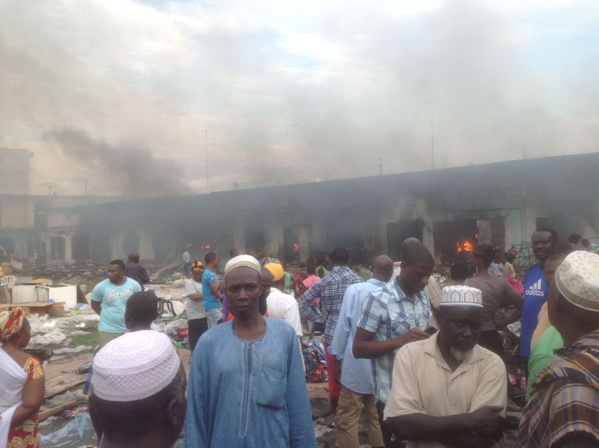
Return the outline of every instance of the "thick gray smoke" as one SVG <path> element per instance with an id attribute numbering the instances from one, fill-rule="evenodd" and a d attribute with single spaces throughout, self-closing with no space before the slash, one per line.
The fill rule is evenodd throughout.
<path id="1" fill-rule="evenodd" d="M 106 194 L 139 197 L 154 197 L 179 195 L 191 193 L 190 189 L 180 181 L 182 173 L 181 167 L 171 160 L 158 160 L 148 148 L 120 146 L 112 146 L 101 140 L 92 137 L 83 131 L 72 129 L 61 129 L 46 134 L 46 139 L 58 145 L 64 154 L 72 160 L 74 164 L 93 167 L 96 174 L 96 183 L 100 183 L 105 190 Z"/>
<path id="2" fill-rule="evenodd" d="M 31 2 L 0 0 L 0 147 L 23 148 L 33 151 L 32 193 L 44 193 L 53 182 L 61 194 L 82 194 L 86 178 L 89 194 L 169 194 L 187 190 L 176 181 L 180 179 L 195 193 L 261 186 L 377 175 L 380 158 L 384 174 L 423 170 L 437 168 L 596 151 L 599 138 L 599 58 L 598 54 L 599 2 L 531 1 L 505 2 L 453 0 L 385 0 L 373 6 L 367 3 L 266 1 L 100 1 L 96 0 Z M 80 158 L 82 148 L 104 148 L 105 156 L 89 150 L 97 168 Z M 61 170 L 71 159 L 77 161 L 79 169 Z M 158 159 L 175 160 L 183 171 Z M 49 145 L 48 132 L 59 145 Z"/>

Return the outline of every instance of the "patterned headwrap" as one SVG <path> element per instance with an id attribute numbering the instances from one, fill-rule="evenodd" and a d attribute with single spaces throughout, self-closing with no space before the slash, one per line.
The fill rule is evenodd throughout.
<path id="1" fill-rule="evenodd" d="M 279 259 L 278 259 L 274 257 L 264 257 L 260 262 L 261 265 L 264 266 L 274 263 L 277 264 L 282 264 Z"/>
<path id="2" fill-rule="evenodd" d="M 197 268 L 201 268 L 204 269 L 204 264 L 202 262 L 196 261 L 192 264 L 192 270 Z"/>
<path id="3" fill-rule="evenodd" d="M 0 341 L 5 341 L 9 339 L 12 335 L 17 333 L 22 327 L 24 319 L 24 313 L 22 308 L 18 307 L 9 307 L 7 311 L 0 312 Z"/>

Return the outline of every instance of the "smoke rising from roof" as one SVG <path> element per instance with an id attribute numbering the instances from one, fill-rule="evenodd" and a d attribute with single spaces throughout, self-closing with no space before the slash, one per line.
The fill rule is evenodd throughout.
<path id="1" fill-rule="evenodd" d="M 63 129 L 48 133 L 46 137 L 48 141 L 55 143 L 72 162 L 76 165 L 93 167 L 97 177 L 105 180 L 104 187 L 109 189 L 109 194 L 114 195 L 122 194 L 126 196 L 139 197 L 156 197 L 182 195 L 191 193 L 190 189 L 180 181 L 182 170 L 180 166 L 171 160 L 158 160 L 149 149 L 132 146 L 112 146 L 101 140 L 95 139 L 83 131 L 71 129 Z"/>
<path id="2" fill-rule="evenodd" d="M 132 184 L 142 171 L 128 177 L 124 172 L 93 168 L 83 160 L 74 171 L 60 169 L 85 148 L 102 147 L 110 154 L 131 151 L 135 159 L 142 147 L 153 177 L 161 176 L 157 167 L 169 158 L 167 180 L 175 177 L 188 188 L 170 184 L 169 191 L 206 192 L 206 167 L 211 190 L 231 189 L 234 183 L 253 186 L 324 177 L 323 163 L 330 179 L 378 174 L 378 158 L 383 159 L 384 173 L 422 170 L 431 167 L 431 146 L 434 139 L 435 167 L 456 166 L 518 158 L 597 151 L 599 136 L 599 5 L 593 2 L 560 0 L 504 2 L 455 0 L 424 2 L 408 0 L 349 5 L 345 2 L 241 2 L 138 2 L 126 0 L 84 0 L 74 3 L 63 0 L 34 4 L 12 0 L 0 0 L 0 147 L 28 148 L 35 153 L 32 178 L 39 184 L 57 182 L 60 193 L 82 193 L 83 179 L 89 179 L 95 193 L 102 194 L 116 184 L 113 194 L 122 194 L 124 182 L 129 194 L 160 194 L 155 188 L 142 192 Z M 102 165 L 115 160 L 111 157 L 93 159 Z M 32 192 L 46 192 L 34 183 Z"/>

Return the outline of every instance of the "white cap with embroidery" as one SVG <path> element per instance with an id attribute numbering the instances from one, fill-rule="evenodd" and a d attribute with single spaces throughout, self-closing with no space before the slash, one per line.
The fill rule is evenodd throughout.
<path id="1" fill-rule="evenodd" d="M 478 289 L 466 286 L 458 285 L 453 286 L 448 286 L 443 288 L 440 302 L 440 306 L 473 306 L 482 308 L 482 292 Z"/>
<path id="2" fill-rule="evenodd" d="M 178 373 L 181 363 L 178 353 L 169 338 L 165 335 L 156 331 L 144 330 L 124 334 L 106 344 L 94 357 L 92 367 L 92 381 L 93 393 L 98 397 L 105 400 L 122 402 L 140 400 L 154 395 L 170 384 Z"/>

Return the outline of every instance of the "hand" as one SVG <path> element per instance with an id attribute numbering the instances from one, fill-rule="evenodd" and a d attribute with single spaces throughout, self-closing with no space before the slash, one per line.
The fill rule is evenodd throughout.
<path id="1" fill-rule="evenodd" d="M 420 340 L 429 339 L 430 335 L 416 327 L 412 328 L 406 333 L 397 339 L 401 339 L 401 346 L 402 346 L 411 342 L 420 341 Z"/>
<path id="2" fill-rule="evenodd" d="M 339 360 L 335 359 L 334 369 L 333 376 L 335 383 L 340 384 L 341 384 L 341 380 L 340 382 L 341 376 L 341 363 Z"/>
<path id="3" fill-rule="evenodd" d="M 492 438 L 500 438 L 506 427 L 506 419 L 499 414 L 503 410 L 503 406 L 485 406 L 469 414 L 470 418 L 468 425 L 470 431 L 482 436 Z"/>
<path id="4" fill-rule="evenodd" d="M 501 329 L 507 326 L 507 320 L 506 318 L 502 318 L 495 321 L 496 325 L 496 329 Z"/>

